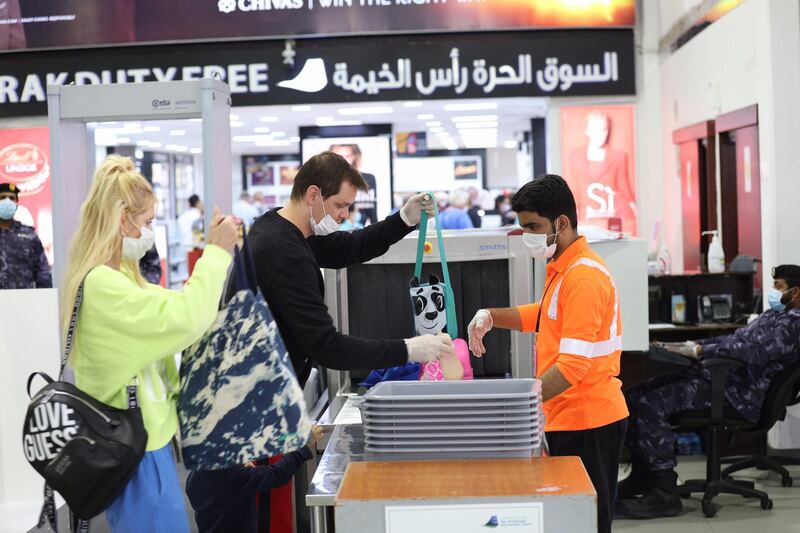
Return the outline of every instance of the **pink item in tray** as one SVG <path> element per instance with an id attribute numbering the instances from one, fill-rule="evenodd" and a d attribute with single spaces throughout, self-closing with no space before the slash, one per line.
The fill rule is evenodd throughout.
<path id="1" fill-rule="evenodd" d="M 474 378 L 469 356 L 469 351 L 468 344 L 462 339 L 455 339 L 453 343 L 456 356 L 463 368 L 463 380 L 471 380 Z M 440 363 L 438 360 L 421 365 L 419 379 L 423 381 L 442 381 L 446 379 Z"/>

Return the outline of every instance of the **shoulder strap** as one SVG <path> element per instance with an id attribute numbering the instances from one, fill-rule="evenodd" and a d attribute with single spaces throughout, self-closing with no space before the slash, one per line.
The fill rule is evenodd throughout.
<path id="1" fill-rule="evenodd" d="M 455 301 L 452 286 L 450 279 L 445 250 L 441 229 L 438 210 L 433 193 L 426 193 L 428 198 L 433 200 L 435 227 L 445 290 L 446 294 L 446 312 L 449 335 L 454 339 L 458 337 L 458 324 L 455 311 Z M 416 261 L 414 275 L 421 283 L 422 268 L 428 221 L 428 213 L 422 209 L 419 231 Z"/>
<path id="2" fill-rule="evenodd" d="M 83 296 L 83 281 L 78 289 L 73 307 L 62 359 L 59 375 L 59 381 L 63 379 L 63 374 L 69 358 L 72 349 L 78 314 Z M 134 377 L 134 385 L 127 385 L 127 392 L 129 409 L 139 408 L 137 389 L 138 383 Z M 28 382 L 28 390 L 30 395 L 30 387 L 32 379 L 40 373 L 35 373 L 30 376 Z M 48 377 L 49 382 L 53 381 Z"/>
<path id="3" fill-rule="evenodd" d="M 59 376 L 59 380 L 63 379 L 63 374 L 69 358 L 73 344 L 78 314 L 83 295 L 83 281 L 78 289 L 73 307 L 67 335 L 65 343 L 64 352 L 62 356 Z"/>

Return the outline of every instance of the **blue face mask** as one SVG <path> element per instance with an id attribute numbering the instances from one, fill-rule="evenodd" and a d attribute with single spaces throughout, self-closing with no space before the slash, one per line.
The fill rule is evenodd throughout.
<path id="1" fill-rule="evenodd" d="M 6 198 L 0 201 L 0 219 L 5 220 L 11 220 L 16 212 L 17 208 L 17 203 L 10 198 Z"/>
<path id="2" fill-rule="evenodd" d="M 768 292 L 768 303 L 771 309 L 781 311 L 786 307 L 781 303 L 781 299 L 784 293 L 772 287 Z"/>

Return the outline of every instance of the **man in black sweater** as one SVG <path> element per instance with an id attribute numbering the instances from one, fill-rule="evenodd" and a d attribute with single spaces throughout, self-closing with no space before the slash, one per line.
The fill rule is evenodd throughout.
<path id="1" fill-rule="evenodd" d="M 433 216 L 433 200 L 422 194 L 412 196 L 399 212 L 362 230 L 351 232 L 337 231 L 340 223 L 347 218 L 358 191 L 366 191 L 368 187 L 361 174 L 342 157 L 332 152 L 324 152 L 313 157 L 302 166 L 295 178 L 290 201 L 281 208 L 267 212 L 254 223 L 249 235 L 259 286 L 273 314 L 299 380 L 304 384 L 310 372 L 313 360 L 328 368 L 343 370 L 367 370 L 402 365 L 408 362 L 428 362 L 454 350 L 448 335 L 427 335 L 406 339 L 368 339 L 345 335 L 336 331 L 324 300 L 324 284 L 320 268 L 339 269 L 368 261 L 384 254 L 390 246 L 405 237 L 419 223 L 423 209 Z"/>

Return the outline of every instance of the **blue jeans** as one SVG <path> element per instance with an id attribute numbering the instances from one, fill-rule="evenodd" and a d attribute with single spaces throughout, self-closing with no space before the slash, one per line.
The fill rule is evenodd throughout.
<path id="1" fill-rule="evenodd" d="M 182 490 L 177 477 L 175 461 L 169 444 L 158 450 L 146 452 L 135 473 L 122 492 L 106 510 L 106 518 L 113 533 L 189 533 L 190 529 Z"/>

